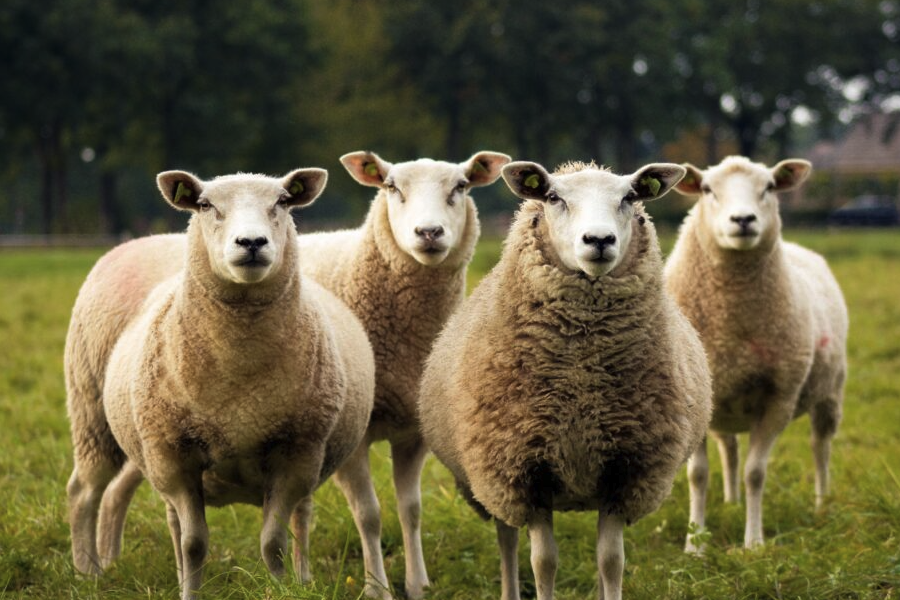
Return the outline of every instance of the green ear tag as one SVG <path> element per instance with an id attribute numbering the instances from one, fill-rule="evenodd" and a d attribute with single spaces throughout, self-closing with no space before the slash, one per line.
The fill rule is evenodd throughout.
<path id="1" fill-rule="evenodd" d="M 294 180 L 289 187 L 288 192 L 293 196 L 297 195 L 304 191 L 305 188 L 302 182 L 298 180 Z"/>
<path id="2" fill-rule="evenodd" d="M 793 175 L 793 171 L 787 167 L 781 167 L 777 173 L 776 180 L 779 181 L 788 180 Z"/>
<path id="3" fill-rule="evenodd" d="M 189 188 L 185 186 L 183 182 L 179 182 L 177 186 L 175 196 L 173 202 L 175 204 L 179 204 L 182 198 L 189 198 L 193 195 L 193 191 Z"/>
<path id="4" fill-rule="evenodd" d="M 487 172 L 487 168 L 480 162 L 479 161 L 475 161 L 472 167 L 472 171 L 480 173 Z"/>
<path id="5" fill-rule="evenodd" d="M 695 181 L 692 175 L 688 175 L 683 179 L 683 183 L 687 185 L 692 185 L 696 182 Z"/>
<path id="6" fill-rule="evenodd" d="M 653 177 L 643 177 L 639 182 L 640 184 L 649 188 L 651 195 L 655 197 L 658 194 L 661 187 L 661 184 L 659 180 Z"/>
<path id="7" fill-rule="evenodd" d="M 523 181 L 523 185 L 530 188 L 535 189 L 539 188 L 540 182 L 540 176 L 536 173 L 532 173 L 526 177 Z"/>
<path id="8" fill-rule="evenodd" d="M 373 162 L 368 162 L 364 167 L 364 172 L 371 177 L 375 177 L 379 174 L 377 165 Z"/>

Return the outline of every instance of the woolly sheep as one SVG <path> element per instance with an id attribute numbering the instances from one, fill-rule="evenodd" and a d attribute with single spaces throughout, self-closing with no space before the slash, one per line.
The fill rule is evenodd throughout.
<path id="1" fill-rule="evenodd" d="M 204 508 L 242 501 L 263 506 L 262 555 L 273 574 L 281 575 L 287 536 L 283 524 L 290 520 L 297 539 L 294 550 L 306 551 L 311 492 L 351 454 L 365 433 L 374 396 L 374 358 L 364 330 L 346 306 L 314 282 L 300 275 L 291 208 L 311 204 L 326 183 L 326 171 L 300 168 L 280 180 L 254 175 L 227 176 L 204 182 L 180 170 L 161 173 L 157 181 L 165 199 L 179 209 L 195 212 L 188 228 L 185 269 L 156 286 L 122 334 L 110 355 L 102 393 L 69 404 L 84 410 L 71 411 L 76 464 L 68 486 L 74 557 L 79 570 L 96 572 L 99 560 L 93 533 L 100 494 L 127 457 L 126 473 L 140 471 L 165 499 L 184 599 L 199 588 L 208 539 Z M 308 555 L 298 557 L 297 572 L 308 573 Z"/>
<path id="2" fill-rule="evenodd" d="M 374 349 L 376 362 L 375 406 L 366 438 L 354 455 L 336 474 L 336 480 L 347 498 L 362 540 L 368 593 L 389 596 L 380 545 L 380 509 L 369 470 L 368 447 L 375 440 L 387 439 L 391 446 L 393 473 L 405 554 L 405 589 L 407 597 L 418 600 L 429 583 L 422 550 L 420 527 L 420 476 L 427 450 L 421 437 L 416 408 L 421 371 L 431 345 L 446 321 L 465 295 L 466 271 L 480 232 L 476 209 L 468 188 L 492 184 L 510 158 L 504 154 L 482 151 L 460 164 L 426 159 L 393 164 L 368 151 L 345 154 L 340 161 L 359 184 L 379 188 L 362 227 L 352 230 L 301 236 L 301 252 L 313 260 L 304 261 L 301 269 L 340 297 L 362 321 Z"/>
<path id="3" fill-rule="evenodd" d="M 619 176 L 591 164 L 569 163 L 550 175 L 538 163 L 514 162 L 503 168 L 503 177 L 515 194 L 527 200 L 516 215 L 499 262 L 448 322 L 429 357 L 422 380 L 419 410 L 426 443 L 455 476 L 459 489 L 478 512 L 494 518 L 501 552 L 502 599 L 519 599 L 516 557 L 519 526 L 527 525 L 532 545 L 531 561 L 539 600 L 552 598 L 558 557 L 551 526 L 553 510 L 595 510 L 599 512 L 597 548 L 601 598 L 620 599 L 624 564 L 623 527 L 656 509 L 669 492 L 677 470 L 703 438 L 711 411 L 711 383 L 702 346 L 695 332 L 663 288 L 662 263 L 655 230 L 639 201 L 659 199 L 684 175 L 684 168 L 670 164 L 649 164 L 631 175 Z"/>
<path id="4" fill-rule="evenodd" d="M 744 545 L 750 547 L 763 543 L 762 499 L 768 456 L 777 437 L 794 418 L 809 411 L 812 424 L 812 444 L 816 465 L 816 506 L 820 506 L 827 491 L 830 442 L 840 422 L 846 366 L 847 312 L 841 291 L 822 256 L 783 240 L 776 193 L 795 188 L 807 178 L 812 166 L 805 160 L 785 160 L 770 168 L 742 157 L 729 157 L 704 172 L 687 164 L 688 174 L 675 188 L 681 193 L 701 196 L 681 226 L 679 238 L 666 266 L 667 287 L 698 331 L 708 354 L 714 385 L 714 411 L 710 432 L 718 443 L 722 457 L 725 501 L 735 502 L 739 500 L 737 433 L 750 431 L 749 451 L 744 474 L 747 491 L 747 514 Z M 708 464 L 704 442 L 690 460 L 691 522 L 701 529 L 704 525 Z M 686 547 L 689 552 L 701 550 L 689 534 Z"/>

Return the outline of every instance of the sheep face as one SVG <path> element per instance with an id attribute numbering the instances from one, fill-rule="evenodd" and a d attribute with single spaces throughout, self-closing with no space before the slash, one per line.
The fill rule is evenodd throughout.
<path id="1" fill-rule="evenodd" d="M 592 165 L 575 164 L 566 166 L 551 175 L 539 164 L 527 162 L 514 162 L 503 168 L 503 176 L 512 191 L 521 198 L 542 201 L 551 244 L 563 265 L 574 272 L 582 272 L 590 277 L 599 277 L 607 274 L 618 266 L 627 252 L 632 235 L 632 221 L 635 216 L 634 202 L 653 200 L 661 197 L 685 175 L 685 169 L 677 165 L 661 163 L 647 165 L 631 175 L 618 175 Z"/>
<path id="2" fill-rule="evenodd" d="M 280 179 L 244 174 L 225 176 L 209 181 L 202 181 L 190 173 L 179 171 L 166 171 L 157 176 L 158 187 L 166 200 L 176 208 L 193 212 L 192 222 L 200 228 L 213 272 L 224 280 L 240 284 L 251 284 L 261 282 L 280 269 L 286 243 L 295 243 L 295 227 L 290 213 L 293 208 L 310 205 L 321 192 L 327 180 L 327 172 L 321 169 L 299 169 Z"/>
<path id="3" fill-rule="evenodd" d="M 468 220 L 467 195 L 469 188 L 491 184 L 499 177 L 501 168 L 511 160 L 507 155 L 490 152 L 480 152 L 460 164 L 428 159 L 392 164 L 369 152 L 353 152 L 342 157 L 341 162 L 352 176 L 361 184 L 381 188 L 386 196 L 389 223 L 397 245 L 421 264 L 431 266 L 440 265 L 460 243 Z"/>
<path id="4" fill-rule="evenodd" d="M 776 192 L 785 191 L 795 188 L 805 180 L 811 171 L 811 165 L 808 161 L 796 159 L 785 160 L 771 168 L 759 163 L 754 163 L 743 157 L 728 157 L 719 164 L 702 171 L 691 165 L 685 165 L 689 172 L 676 188 L 683 194 L 699 194 L 698 215 L 706 231 L 710 233 L 718 246 L 724 249 L 743 251 L 758 247 L 765 240 L 774 240 L 780 229 L 779 207 Z"/>

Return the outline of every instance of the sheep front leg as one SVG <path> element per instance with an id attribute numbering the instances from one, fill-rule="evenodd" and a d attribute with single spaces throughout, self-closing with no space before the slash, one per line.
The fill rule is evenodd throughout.
<path id="1" fill-rule="evenodd" d="M 164 498 L 174 511 L 174 520 L 169 512 L 170 532 L 174 541 L 177 537 L 176 558 L 180 564 L 181 600 L 193 600 L 195 591 L 201 587 L 203 566 L 208 550 L 208 529 L 205 517 L 205 506 L 198 476 L 196 486 L 162 494 Z"/>
<path id="2" fill-rule="evenodd" d="M 716 441 L 718 446 L 723 472 L 723 490 L 725 502 L 732 503 L 737 503 L 740 499 L 739 476 L 739 447 L 737 436 L 733 434 L 715 434 Z"/>
<path id="3" fill-rule="evenodd" d="M 105 569 L 121 554 L 123 533 L 126 518 L 129 505 L 137 489 L 143 481 L 143 474 L 133 462 L 128 461 L 114 480 L 109 485 L 103 495 L 100 507 L 98 533 L 98 544 L 101 564 Z"/>
<path id="4" fill-rule="evenodd" d="M 295 508 L 291 518 L 291 524 L 293 539 L 294 568 L 301 582 L 305 584 L 312 581 L 311 568 L 309 554 L 309 533 L 313 509 L 312 496 L 307 496 L 300 501 Z"/>
<path id="5" fill-rule="evenodd" d="M 598 518 L 598 524 L 597 556 L 599 576 L 599 600 L 622 600 L 622 584 L 624 568 L 624 547 L 623 538 L 624 520 L 616 515 L 608 515 Z"/>
<path id="6" fill-rule="evenodd" d="M 501 600 L 520 600 L 518 576 L 518 529 L 507 525 L 495 518 L 495 524 L 500 554 L 501 576 Z"/>
<path id="7" fill-rule="evenodd" d="M 751 548 L 762 545 L 764 541 L 762 519 L 762 500 L 769 456 L 773 446 L 778 436 L 790 422 L 795 404 L 777 397 L 770 405 L 775 408 L 768 410 L 751 430 L 748 454 L 744 473 L 747 498 L 747 505 L 744 544 L 745 548 Z"/>
<path id="8" fill-rule="evenodd" d="M 369 469 L 368 442 L 364 440 L 345 463 L 335 472 L 335 480 L 348 502 L 362 542 L 363 557 L 366 574 L 365 595 L 383 600 L 391 600 L 380 544 L 381 523 L 380 508 Z"/>
<path id="9" fill-rule="evenodd" d="M 391 445 L 393 477 L 398 504 L 398 512 L 402 531 L 405 554 L 405 589 L 407 597 L 411 600 L 421 600 L 424 595 L 424 590 L 429 584 L 423 553 L 420 524 L 421 514 L 421 474 L 427 452 L 424 442 L 420 437 L 414 440 Z"/>
<path id="10" fill-rule="evenodd" d="M 696 534 L 700 533 L 705 527 L 705 510 L 707 497 L 709 468 L 708 462 L 706 438 L 704 438 L 689 459 L 687 467 L 689 485 L 690 507 L 690 524 L 693 531 L 688 532 L 685 545 L 685 552 L 695 554 L 701 554 L 703 550 L 702 544 L 697 544 L 694 539 Z"/>
<path id="11" fill-rule="evenodd" d="M 543 510 L 538 512 L 528 524 L 528 530 L 531 543 L 531 562 L 535 580 L 537 600 L 552 600 L 553 596 L 558 562 L 558 552 L 553 533 L 553 519 L 551 510 Z"/>
<path id="12" fill-rule="evenodd" d="M 817 509 L 821 508 L 829 487 L 829 469 L 831 442 L 837 430 L 841 418 L 842 392 L 835 397 L 815 404 L 810 408 L 811 432 L 811 442 L 815 463 L 815 505 Z"/>
<path id="13" fill-rule="evenodd" d="M 284 562 L 287 546 L 287 528 L 292 514 L 297 506 L 305 499 L 309 498 L 315 490 L 321 470 L 324 453 L 323 449 L 299 453 L 292 453 L 282 456 L 269 456 L 269 462 L 274 474 L 263 504 L 263 523 L 260 538 L 261 554 L 270 572 L 276 577 L 283 577 L 285 569 Z"/>

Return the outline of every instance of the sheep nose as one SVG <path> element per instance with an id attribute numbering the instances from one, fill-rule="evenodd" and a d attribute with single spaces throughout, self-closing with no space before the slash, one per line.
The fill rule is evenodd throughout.
<path id="1" fill-rule="evenodd" d="M 436 226 L 434 227 L 416 227 L 414 231 L 419 236 L 425 239 L 426 241 L 431 242 L 443 236 L 444 232 L 444 228 L 441 226 Z"/>
<path id="2" fill-rule="evenodd" d="M 266 237 L 247 238 L 242 237 L 235 240 L 236 244 L 248 250 L 249 252 L 254 253 L 260 248 L 266 245 L 268 241 Z"/>
<path id="3" fill-rule="evenodd" d="M 604 250 L 608 247 L 616 243 L 616 237 L 613 233 L 601 238 L 588 234 L 582 236 L 582 241 L 587 245 L 592 245 L 602 252 Z"/>
<path id="4" fill-rule="evenodd" d="M 757 219 L 756 215 L 752 214 L 747 215 L 735 216 L 730 216 L 730 220 L 738 224 L 742 229 L 747 228 L 749 224 L 756 221 Z"/>

